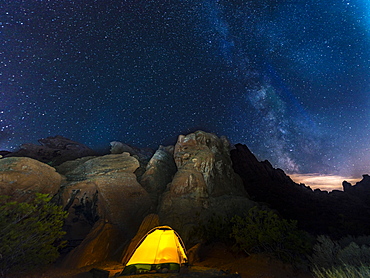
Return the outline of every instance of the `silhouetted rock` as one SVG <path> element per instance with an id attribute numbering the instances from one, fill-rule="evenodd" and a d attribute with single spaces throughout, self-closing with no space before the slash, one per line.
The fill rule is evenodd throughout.
<path id="1" fill-rule="evenodd" d="M 6 155 L 7 157 L 11 156 L 20 157 L 29 157 L 37 160 L 42 162 L 50 164 L 54 166 L 59 165 L 64 162 L 69 160 L 73 160 L 81 157 L 97 155 L 95 151 L 82 144 L 58 135 L 54 137 L 48 137 L 37 141 L 42 145 L 38 145 L 30 143 L 26 144 L 22 144 L 19 150 Z"/>
<path id="2" fill-rule="evenodd" d="M 149 159 L 153 156 L 154 152 L 155 151 L 149 148 L 138 148 L 121 142 L 115 141 L 111 141 L 113 142 L 110 142 L 111 147 L 110 150 L 111 154 L 121 154 L 125 152 L 127 152 L 131 155 L 133 156 L 137 156 L 139 160 L 144 160 L 149 161 Z"/>
<path id="3" fill-rule="evenodd" d="M 363 179 L 352 186 L 351 184 L 346 181 L 343 181 L 342 185 L 343 187 L 343 191 L 350 194 L 355 195 L 367 202 L 370 206 L 370 176 L 366 174 L 364 176 L 363 174 Z"/>
<path id="4" fill-rule="evenodd" d="M 284 218 L 298 220 L 299 226 L 308 231 L 315 234 L 326 234 L 338 237 L 345 236 L 349 234 L 354 235 L 370 234 L 370 203 L 365 201 L 365 196 L 369 196 L 369 186 L 365 186 L 369 180 L 367 176 L 364 182 L 357 185 L 355 189 L 344 183 L 345 191 L 338 191 L 328 192 L 317 189 L 313 191 L 308 187 L 294 182 L 280 169 L 274 169 L 268 161 L 259 162 L 256 158 L 245 145 L 237 144 L 231 152 L 231 156 L 235 172 L 239 174 L 243 180 L 244 186 L 246 190 L 253 200 L 266 203 L 272 208 L 277 210 Z M 357 190 L 363 194 L 353 194 Z"/>
<path id="5" fill-rule="evenodd" d="M 13 199 L 17 201 L 27 201 L 34 198 L 35 193 L 41 193 L 53 195 L 57 193 L 63 180 L 61 175 L 56 172 L 54 168 L 31 158 L 23 157 L 9 157 L 0 159 L 0 195 L 7 195 L 12 196 Z"/>
<path id="6" fill-rule="evenodd" d="M 13 152 L 7 151 L 0 151 L 0 158 L 4 157 L 11 154 Z"/>

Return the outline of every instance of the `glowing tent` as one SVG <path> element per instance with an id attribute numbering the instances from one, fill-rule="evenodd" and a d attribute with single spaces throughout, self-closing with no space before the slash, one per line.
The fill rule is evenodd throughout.
<path id="1" fill-rule="evenodd" d="M 141 240 L 133 252 L 127 263 L 125 268 L 122 273 L 123 274 L 141 273 L 154 271 L 159 272 L 166 272 L 179 271 L 181 265 L 185 264 L 187 261 L 186 251 L 183 243 L 179 235 L 171 228 L 167 226 L 159 226 L 149 231 Z"/>

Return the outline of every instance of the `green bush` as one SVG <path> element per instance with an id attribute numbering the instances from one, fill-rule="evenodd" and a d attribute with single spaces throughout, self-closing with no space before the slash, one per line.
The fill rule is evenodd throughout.
<path id="1" fill-rule="evenodd" d="M 19 271 L 35 267 L 55 261 L 59 254 L 58 249 L 64 244 L 61 241 L 57 242 L 65 233 L 61 230 L 67 214 L 62 208 L 50 202 L 51 198 L 45 194 L 36 194 L 35 198 L 31 203 L 26 203 L 11 201 L 9 196 L 0 196 L 0 274 L 3 278 L 10 272 L 15 270 Z"/>
<path id="2" fill-rule="evenodd" d="M 230 236 L 231 230 L 230 219 L 231 217 L 213 214 L 204 219 L 198 218 L 198 223 L 194 228 L 192 232 L 192 237 L 197 239 L 207 244 L 217 242 L 231 242 Z"/>
<path id="3" fill-rule="evenodd" d="M 348 237 L 335 241 L 327 236 L 318 236 L 317 241 L 313 248 L 313 255 L 308 257 L 312 265 L 315 276 L 319 278 L 353 278 L 370 277 L 370 256 L 369 237 Z"/>
<path id="4" fill-rule="evenodd" d="M 317 278 L 366 278 L 370 277 L 370 268 L 367 266 L 357 266 L 343 265 L 341 266 L 333 267 L 329 269 L 314 269 L 314 273 Z"/>
<path id="5" fill-rule="evenodd" d="M 355 237 L 350 235 L 345 237 L 344 237 L 337 241 L 338 244 L 343 248 L 350 245 L 353 242 L 357 244 L 359 246 L 364 246 L 362 245 L 370 246 L 370 236 L 359 236 Z"/>
<path id="6" fill-rule="evenodd" d="M 335 241 L 331 240 L 328 236 L 318 236 L 317 238 L 317 242 L 313 247 L 313 251 L 312 256 L 309 256 L 309 261 L 310 259 L 311 264 L 318 268 L 329 268 L 333 266 L 338 266 L 340 263 L 337 257 L 338 253 L 341 248 L 339 244 Z"/>
<path id="7" fill-rule="evenodd" d="M 311 249 L 311 241 L 309 235 L 305 232 L 298 229 L 296 221 L 290 221 L 280 218 L 277 214 L 270 210 L 263 210 L 255 207 L 250 209 L 245 217 L 234 216 L 232 220 L 232 230 L 231 237 L 235 239 L 237 247 L 243 250 L 248 254 L 253 253 L 268 253 L 286 262 L 294 262 L 303 255 L 308 253 Z"/>

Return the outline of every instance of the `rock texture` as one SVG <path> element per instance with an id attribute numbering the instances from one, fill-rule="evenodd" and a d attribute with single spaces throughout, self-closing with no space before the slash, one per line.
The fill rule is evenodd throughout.
<path id="1" fill-rule="evenodd" d="M 110 153 L 113 154 L 121 154 L 125 152 L 126 152 L 133 156 L 137 156 L 139 160 L 140 159 L 149 160 L 155 152 L 152 149 L 148 148 L 138 148 L 121 142 L 115 141 L 113 141 L 109 143 L 111 144 Z"/>
<path id="2" fill-rule="evenodd" d="M 129 241 L 126 235 L 114 225 L 103 220 L 99 220 L 94 226 L 90 233 L 89 233 L 81 244 L 70 252 L 62 263 L 63 267 L 73 269 L 79 268 L 101 262 L 106 261 L 119 260 L 124 245 L 129 243 Z"/>
<path id="3" fill-rule="evenodd" d="M 219 138 L 213 134 L 198 131 L 185 136 L 180 135 L 174 150 L 174 158 L 178 169 L 172 181 L 168 186 L 166 191 L 162 196 L 159 208 L 159 215 L 161 223 L 172 227 L 179 232 L 186 245 L 190 246 L 195 243 L 192 236 L 194 228 L 208 220 L 212 216 L 229 217 L 254 205 L 248 198 L 240 179 L 234 172 L 232 168 L 229 152 L 229 142 L 224 138 Z"/>
<path id="4" fill-rule="evenodd" d="M 27 201 L 33 198 L 35 193 L 41 193 L 53 195 L 57 193 L 61 185 L 63 179 L 61 175 L 56 172 L 54 168 L 31 158 L 23 157 L 10 157 L 0 159 L 0 195 L 8 195 L 12 196 L 13 200 L 20 201 Z"/>
<path id="5" fill-rule="evenodd" d="M 82 157 L 96 155 L 96 152 L 92 150 L 86 146 L 82 144 L 58 135 L 54 137 L 48 137 L 37 141 L 42 145 L 31 144 L 31 143 L 21 145 L 20 149 L 18 151 L 6 154 L 5 157 L 29 157 L 45 163 L 48 163 L 54 166 L 59 165 L 64 162 L 69 160 L 73 160 L 77 158 Z"/>
<path id="6" fill-rule="evenodd" d="M 159 148 L 152 157 L 146 167 L 144 174 L 140 177 L 139 182 L 150 195 L 152 200 L 153 207 L 153 211 L 156 211 L 159 199 L 161 195 L 165 190 L 167 186 L 172 180 L 177 170 L 173 155 L 173 146 L 166 147 L 160 146 Z"/>
<path id="7" fill-rule="evenodd" d="M 80 267 L 88 264 L 94 261 L 98 261 L 104 259 L 120 258 L 124 242 L 128 242 L 131 237 L 135 235 L 136 231 L 144 217 L 150 212 L 151 202 L 149 195 L 137 181 L 135 171 L 139 166 L 138 160 L 127 153 L 121 154 L 112 154 L 90 159 L 82 163 L 77 163 L 78 167 L 66 173 L 68 184 L 64 187 L 63 202 L 70 212 L 68 230 L 68 236 L 72 237 L 82 235 L 88 230 L 88 235 L 83 240 L 81 244 L 68 256 L 66 263 L 70 267 Z M 94 251 L 102 249 L 100 244 L 106 245 L 106 250 L 104 255 Z M 103 244 L 94 238 L 104 239 Z M 76 225 L 76 221 L 80 223 L 80 226 Z M 88 261 L 85 256 L 89 257 Z M 95 223 L 98 218 L 100 220 Z M 115 236 L 108 236 L 106 234 Z M 89 225 L 91 230 L 88 229 Z"/>
<path id="8" fill-rule="evenodd" d="M 145 217 L 140 226 L 135 236 L 130 242 L 130 243 L 127 247 L 122 254 L 122 255 L 121 261 L 124 266 L 128 262 L 142 238 L 152 229 L 158 226 L 159 226 L 159 218 L 157 214 L 150 214 Z"/>
<path id="9" fill-rule="evenodd" d="M 244 186 L 246 190 L 253 200 L 266 203 L 271 207 L 279 212 L 284 218 L 297 220 L 300 227 L 314 234 L 327 234 L 337 238 L 349 235 L 355 235 L 370 234 L 370 204 L 368 195 L 369 187 L 364 184 L 370 184 L 369 179 L 366 175 L 363 181 L 352 188 L 350 184 L 344 183 L 344 191 L 334 191 L 329 193 L 325 191 L 316 190 L 314 191 L 304 185 L 295 183 L 280 169 L 274 169 L 268 161 L 259 162 L 256 158 L 245 145 L 238 144 L 231 152 L 231 156 L 235 172 L 239 174 L 243 180 Z"/>

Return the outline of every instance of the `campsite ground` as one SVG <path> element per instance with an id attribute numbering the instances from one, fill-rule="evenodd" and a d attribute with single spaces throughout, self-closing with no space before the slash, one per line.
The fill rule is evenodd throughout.
<path id="1" fill-rule="evenodd" d="M 314 278 L 309 272 L 295 269 L 292 266 L 273 259 L 265 255 L 259 255 L 245 256 L 242 254 L 236 254 L 223 245 L 214 245 L 207 249 L 200 261 L 184 269 L 179 273 L 151 274 L 145 274 L 129 276 L 121 276 L 128 278 L 162 278 L 185 277 L 206 278 L 217 277 L 268 278 Z M 122 265 L 117 262 L 106 262 L 106 263 L 73 270 L 62 269 L 55 266 L 31 272 L 33 273 L 11 276 L 11 278 L 93 278 L 97 277 L 92 274 L 91 269 L 94 268 L 106 270 L 110 272 L 109 277 L 113 277 L 122 271 Z"/>

